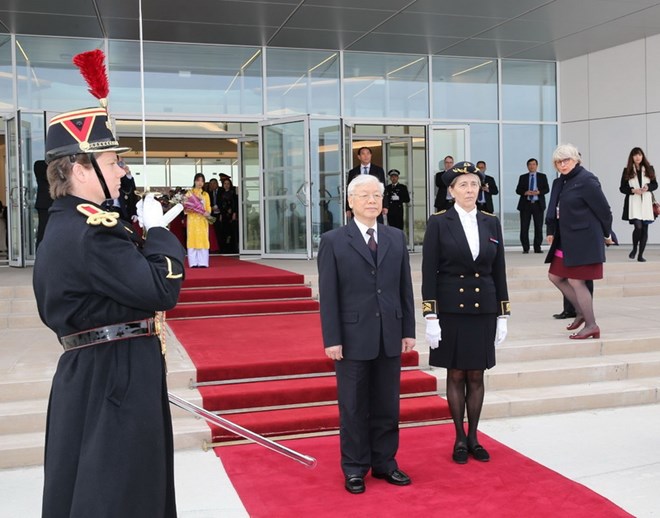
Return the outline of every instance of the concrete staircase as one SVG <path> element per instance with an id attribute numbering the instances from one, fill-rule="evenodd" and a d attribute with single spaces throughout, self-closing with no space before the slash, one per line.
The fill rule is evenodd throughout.
<path id="1" fill-rule="evenodd" d="M 514 251 L 507 255 L 512 316 L 509 321 L 509 337 L 497 351 L 498 365 L 487 373 L 484 418 L 529 415 L 660 402 L 660 256 L 646 263 L 628 262 L 622 250 L 619 258 L 608 253 L 604 280 L 596 282 L 595 307 L 602 334 L 599 340 L 574 341 L 568 339 L 567 322 L 553 319 L 551 315 L 561 310 L 561 296 L 547 279 L 547 269 L 534 255 L 524 256 L 526 263 Z M 3 286 L 7 271 L 0 274 L 0 366 L 0 468 L 34 465 L 42 463 L 46 409 L 51 380 L 61 351 L 53 334 L 39 320 L 28 274 L 22 273 L 23 281 L 13 286 Z M 196 374 L 193 364 L 174 336 L 169 333 L 167 338 L 169 375 L 168 382 L 172 392 L 201 406 L 201 395 L 189 387 Z M 205 423 L 172 406 L 176 449 L 197 448 L 210 441 L 210 431 Z M 418 313 L 418 350 L 421 354 L 420 364 L 438 379 L 438 391 L 442 396 L 445 391 L 445 370 L 428 367 L 428 349 L 424 342 L 424 321 Z M 266 264 L 303 272 L 317 294 L 314 262 L 287 262 L 283 264 L 271 261 Z M 411 259 L 417 306 L 421 308 L 420 257 L 416 253 Z"/>

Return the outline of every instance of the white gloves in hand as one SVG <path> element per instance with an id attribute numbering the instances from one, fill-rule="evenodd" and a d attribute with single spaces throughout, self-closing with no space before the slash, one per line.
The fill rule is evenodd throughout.
<path id="1" fill-rule="evenodd" d="M 426 322 L 426 330 L 425 335 L 426 341 L 430 348 L 433 349 L 437 348 L 441 339 L 441 330 L 437 316 L 438 315 L 433 314 L 429 314 L 425 316 Z"/>
<path id="2" fill-rule="evenodd" d="M 156 200 L 153 193 L 149 193 L 142 199 L 138 202 L 136 208 L 138 219 L 140 226 L 148 230 L 155 227 L 165 227 L 166 224 L 164 220 L 162 205 Z"/>
<path id="3" fill-rule="evenodd" d="M 507 334 L 507 317 L 497 317 L 497 325 L 495 339 L 495 346 L 498 346 L 502 344 L 506 338 Z"/>

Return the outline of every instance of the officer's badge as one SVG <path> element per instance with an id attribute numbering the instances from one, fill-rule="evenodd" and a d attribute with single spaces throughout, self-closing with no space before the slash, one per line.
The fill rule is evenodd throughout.
<path id="1" fill-rule="evenodd" d="M 119 217 L 119 213 L 104 211 L 91 204 L 79 204 L 76 208 L 81 213 L 87 216 L 87 224 L 96 226 L 101 225 L 108 227 L 113 227 L 117 225 Z"/>

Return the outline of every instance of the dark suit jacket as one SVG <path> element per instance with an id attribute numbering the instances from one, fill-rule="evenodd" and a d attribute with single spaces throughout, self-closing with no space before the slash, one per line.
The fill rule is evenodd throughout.
<path id="1" fill-rule="evenodd" d="M 47 165 L 45 161 L 38 161 L 34 163 L 34 172 L 37 184 L 37 190 L 35 202 L 35 208 L 38 210 L 48 210 L 53 202 L 49 192 L 49 183 L 47 177 Z"/>
<path id="2" fill-rule="evenodd" d="M 546 218 L 547 234 L 555 236 L 545 261 L 550 263 L 559 244 L 564 254 L 564 265 L 569 266 L 577 266 L 605 262 L 605 247 L 604 238 L 611 235 L 612 215 L 611 210 L 597 177 L 579 164 L 571 172 L 556 179 L 553 183 Z M 561 217 L 557 218 L 557 207 L 559 203 Z"/>
<path id="3" fill-rule="evenodd" d="M 477 222 L 479 229 L 480 253 L 475 261 L 472 257 L 470 248 L 457 211 L 453 208 L 432 216 L 428 219 L 423 246 L 422 275 L 422 293 L 425 313 L 482 314 L 494 314 L 503 315 L 509 313 L 509 302 L 506 278 L 504 248 L 501 226 L 496 216 L 482 212 L 477 212 Z"/>
<path id="4" fill-rule="evenodd" d="M 516 192 L 520 197 L 517 207 L 517 211 L 525 210 L 531 203 L 524 194 L 529 188 L 529 172 L 520 176 L 516 191 Z M 537 188 L 540 192 L 538 202 L 541 209 L 545 210 L 546 206 L 545 196 L 549 191 L 549 183 L 545 174 L 537 172 Z"/>
<path id="5" fill-rule="evenodd" d="M 376 177 L 385 187 L 385 173 L 382 167 L 379 166 L 372 163 L 369 168 L 369 174 Z M 349 171 L 347 178 L 346 188 L 355 177 L 361 174 L 362 165 L 360 164 Z M 388 202 L 385 197 L 383 200 L 383 208 L 388 208 Z M 346 210 L 350 209 L 348 202 L 348 196 L 346 196 Z"/>
<path id="6" fill-rule="evenodd" d="M 448 188 L 442 179 L 442 176 L 445 171 L 441 171 L 435 174 L 435 185 L 437 189 L 434 205 L 436 211 L 439 211 L 448 209 L 452 206 L 453 202 L 447 200 L 447 194 Z"/>
<path id="7" fill-rule="evenodd" d="M 343 357 L 350 360 L 372 360 L 378 356 L 382 337 L 385 353 L 389 357 L 400 356 L 402 349 L 402 339 L 406 337 L 415 338 L 415 325 L 414 302 L 407 244 L 404 233 L 398 229 L 377 224 L 378 240 L 377 265 L 353 218 L 345 226 L 329 231 L 322 235 L 318 253 L 319 289 L 322 332 L 325 347 L 343 345 Z"/>
<path id="8" fill-rule="evenodd" d="M 499 193 L 495 180 L 492 176 L 485 175 L 485 184 L 489 186 L 489 191 L 484 191 L 485 199 L 485 203 L 481 204 L 477 203 L 478 208 L 487 212 L 494 213 L 493 196 Z"/>
<path id="9" fill-rule="evenodd" d="M 126 176 L 121 177 L 121 183 L 119 201 L 121 210 L 120 214 L 124 219 L 129 220 L 138 213 L 136 207 L 139 199 L 135 193 L 136 187 L 134 177 L 129 178 Z"/>

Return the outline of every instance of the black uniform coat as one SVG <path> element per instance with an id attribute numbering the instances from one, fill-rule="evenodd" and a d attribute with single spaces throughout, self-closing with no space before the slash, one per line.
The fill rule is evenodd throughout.
<path id="1" fill-rule="evenodd" d="M 445 210 L 450 208 L 453 204 L 453 199 L 448 201 L 447 196 L 448 186 L 443 182 L 442 176 L 446 171 L 441 171 L 435 174 L 435 185 L 437 189 L 436 196 L 434 202 L 434 206 L 437 211 Z"/>
<path id="2" fill-rule="evenodd" d="M 453 208 L 433 215 L 429 218 L 424 238 L 422 268 L 422 296 L 425 303 L 425 313 L 480 314 L 490 314 L 503 315 L 509 314 L 509 302 L 506 278 L 504 248 L 501 226 L 496 216 L 477 211 L 477 220 L 479 235 L 480 251 L 476 261 L 473 258 L 457 211 Z M 435 307 L 430 309 L 427 302 L 432 302 Z"/>
<path id="3" fill-rule="evenodd" d="M 173 455 L 172 432 L 161 346 L 157 335 L 103 343 L 64 352 L 60 358 L 54 378 L 49 403 L 46 439 L 43 517 L 176 517 L 173 481 Z M 97 327 L 154 317 L 154 311 L 167 310 L 176 304 L 183 277 L 184 250 L 174 235 L 163 228 L 152 228 L 142 245 L 130 226 L 118 221 L 115 213 L 107 221 L 111 227 L 89 219 L 76 208 L 81 204 L 97 207 L 77 197 L 68 196 L 54 201 L 45 235 L 36 255 L 33 283 L 41 320 L 60 337 Z"/>
<path id="4" fill-rule="evenodd" d="M 571 172 L 556 179 L 553 183 L 546 218 L 547 235 L 555 236 L 545 261 L 551 263 L 556 249 L 560 246 L 563 252 L 563 261 L 566 266 L 578 266 L 605 262 L 605 237 L 611 236 L 612 213 L 599 181 L 595 175 L 578 164 Z M 559 206 L 559 218 L 557 218 L 557 206 Z"/>
<path id="5" fill-rule="evenodd" d="M 406 185 L 397 182 L 396 184 L 391 183 L 385 187 L 384 196 L 388 204 L 388 212 L 387 216 L 389 225 L 403 230 L 404 216 L 404 204 L 409 203 L 410 199 L 409 193 Z"/>

